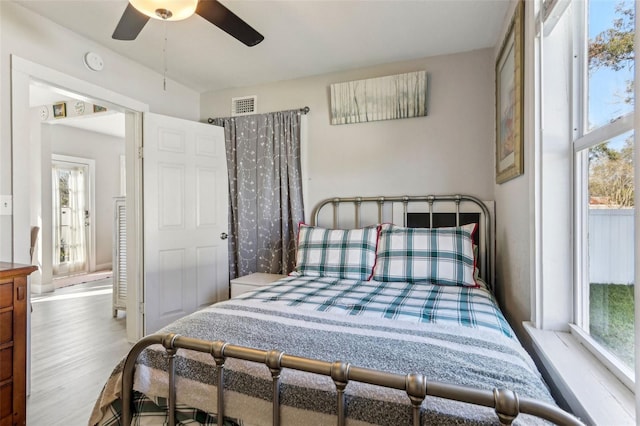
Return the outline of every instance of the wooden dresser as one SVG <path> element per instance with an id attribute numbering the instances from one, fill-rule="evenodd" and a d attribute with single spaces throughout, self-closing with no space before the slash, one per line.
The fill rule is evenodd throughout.
<path id="1" fill-rule="evenodd" d="M 37 266 L 0 262 L 0 426 L 26 425 L 26 335 L 28 299 L 27 288 L 27 276 L 37 269 Z"/>

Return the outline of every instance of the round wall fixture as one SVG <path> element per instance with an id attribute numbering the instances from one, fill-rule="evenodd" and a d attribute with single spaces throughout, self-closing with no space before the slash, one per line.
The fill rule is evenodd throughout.
<path id="1" fill-rule="evenodd" d="M 85 103 L 82 101 L 77 101 L 73 103 L 73 107 L 75 112 L 77 115 L 81 115 L 84 114 L 85 110 Z"/>
<path id="2" fill-rule="evenodd" d="M 38 110 L 38 113 L 41 120 L 47 120 L 49 116 L 49 110 L 47 106 L 40 106 Z"/>
<path id="3" fill-rule="evenodd" d="M 95 71 L 101 71 L 104 65 L 103 60 L 100 55 L 94 52 L 87 52 L 84 56 L 84 63 L 88 69 Z"/>

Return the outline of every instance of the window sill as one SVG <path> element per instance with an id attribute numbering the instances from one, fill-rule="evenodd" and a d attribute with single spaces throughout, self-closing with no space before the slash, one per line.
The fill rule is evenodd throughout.
<path id="1" fill-rule="evenodd" d="M 573 412 L 584 421 L 589 424 L 602 424 L 631 425 L 635 424 L 635 402 L 633 393 L 599 361 L 568 332 L 547 331 L 534 328 L 531 323 L 525 322 L 524 327 L 527 333 L 531 337 L 535 354 L 541 362 L 548 375 L 546 379 L 551 387 L 557 389 Z"/>

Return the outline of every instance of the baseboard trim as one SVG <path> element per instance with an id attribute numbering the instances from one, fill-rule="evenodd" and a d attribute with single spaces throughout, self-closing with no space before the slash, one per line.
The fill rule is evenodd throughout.
<path id="1" fill-rule="evenodd" d="M 96 272 L 106 270 L 112 270 L 113 265 L 111 264 L 113 263 L 105 263 L 101 264 L 97 264 L 95 270 L 91 272 Z"/>
<path id="2" fill-rule="evenodd" d="M 55 287 L 53 282 L 48 282 L 50 283 L 32 283 L 30 287 L 31 293 L 38 294 L 49 293 L 54 291 Z"/>

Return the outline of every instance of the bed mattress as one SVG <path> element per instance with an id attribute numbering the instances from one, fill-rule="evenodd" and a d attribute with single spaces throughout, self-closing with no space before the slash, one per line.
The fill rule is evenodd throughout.
<path id="1" fill-rule="evenodd" d="M 482 287 L 476 288 L 291 276 L 258 290 L 212 306 L 181 319 L 161 331 L 207 340 L 221 340 L 234 344 L 266 350 L 277 349 L 288 354 L 329 361 L 343 361 L 362 367 L 403 374 L 415 372 L 424 374 L 431 380 L 491 390 L 496 387 L 514 390 L 518 395 L 553 403 L 552 398 L 529 356 L 520 345 L 488 290 Z M 225 419 L 227 424 L 271 424 L 271 374 L 266 366 L 229 358 L 225 364 Z M 330 378 L 285 369 L 281 376 L 281 416 L 283 424 L 335 425 L 335 386 Z M 387 425 L 411 424 L 410 400 L 403 392 L 352 382 L 346 388 L 348 425 L 380 424 Z M 216 400 L 215 362 L 210 355 L 179 350 L 177 366 L 177 401 L 184 407 L 194 408 L 201 415 L 210 413 L 215 422 Z M 498 424 L 493 410 L 427 396 L 422 406 L 422 424 Z M 139 358 L 134 388 L 144 402 L 161 402 L 167 395 L 166 358 L 162 347 L 150 347 Z M 107 382 L 91 417 L 90 424 L 109 424 L 117 419 L 121 364 Z M 522 424 L 534 424 L 542 421 L 521 415 L 518 419 Z"/>

